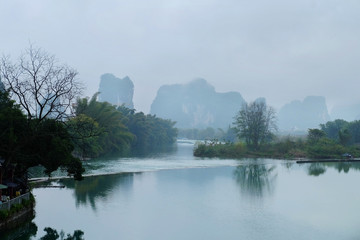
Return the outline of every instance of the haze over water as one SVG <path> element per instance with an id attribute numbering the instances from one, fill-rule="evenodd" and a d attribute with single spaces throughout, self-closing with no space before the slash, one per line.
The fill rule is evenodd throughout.
<path id="1" fill-rule="evenodd" d="M 35 188 L 33 191 L 37 199 L 35 223 L 38 228 L 37 237 L 44 235 L 43 227 L 50 227 L 70 233 L 78 229 L 85 232 L 84 239 L 355 239 L 360 237 L 358 229 L 360 222 L 358 217 L 360 193 L 354 189 L 354 183 L 360 180 L 359 165 L 346 163 L 322 165 L 318 164 L 307 164 L 299 165 L 291 161 L 263 159 L 255 160 L 210 160 L 193 158 L 191 150 L 193 145 L 189 143 L 179 143 L 176 149 L 169 153 L 147 158 L 117 159 L 102 162 L 102 167 L 89 173 L 97 173 L 124 172 L 119 174 L 88 177 L 78 183 L 69 178 L 53 182 L 56 185 L 65 185 L 64 189 L 52 188 Z M 94 160 L 95 166 L 101 160 Z M 180 162 L 175 165 L 175 160 Z"/>

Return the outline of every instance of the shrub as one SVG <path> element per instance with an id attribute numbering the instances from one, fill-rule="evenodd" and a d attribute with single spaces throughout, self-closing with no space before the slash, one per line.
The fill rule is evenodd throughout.
<path id="1" fill-rule="evenodd" d="M 4 220 L 8 218 L 9 214 L 9 211 L 7 210 L 0 210 L 0 220 Z"/>

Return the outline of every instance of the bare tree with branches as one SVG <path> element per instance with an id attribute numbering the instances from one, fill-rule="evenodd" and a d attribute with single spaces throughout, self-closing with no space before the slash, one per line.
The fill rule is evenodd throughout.
<path id="1" fill-rule="evenodd" d="M 235 124 L 237 132 L 239 138 L 244 138 L 248 146 L 256 150 L 260 147 L 258 146 L 272 138 L 272 133 L 277 130 L 276 119 L 276 114 L 275 110 L 271 107 L 267 106 L 265 102 L 261 101 L 256 101 L 248 104 L 245 103 L 242 108 L 238 113 L 235 118 Z"/>
<path id="2" fill-rule="evenodd" d="M 46 118 L 52 118 L 57 120 L 61 120 L 67 117 L 70 112 L 72 104 L 81 93 L 83 88 L 79 80 L 76 78 L 78 74 L 76 70 L 63 64 L 59 64 L 55 56 L 51 55 L 39 48 L 35 48 L 31 45 L 20 57 L 18 63 L 12 63 L 9 57 L 2 57 L 0 64 L 0 76 L 6 88 L 10 93 L 11 97 L 18 102 L 26 113 L 29 119 L 37 119 L 41 121 Z"/>

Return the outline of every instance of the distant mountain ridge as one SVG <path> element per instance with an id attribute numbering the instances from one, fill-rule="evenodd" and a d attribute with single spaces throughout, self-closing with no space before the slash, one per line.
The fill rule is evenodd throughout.
<path id="1" fill-rule="evenodd" d="M 177 122 L 176 126 L 180 128 L 204 128 L 208 127 L 221 128 L 226 128 L 234 122 L 234 117 L 241 107 L 245 102 L 240 93 L 236 92 L 219 93 L 215 91 L 215 88 L 203 79 L 196 79 L 186 84 L 182 84 L 164 85 L 160 87 L 154 100 L 151 106 L 150 113 L 162 118 L 170 119 Z"/>
<path id="2" fill-rule="evenodd" d="M 126 77 L 122 78 L 118 78 L 112 74 L 108 73 L 102 75 L 100 79 L 99 92 L 100 92 L 99 97 L 99 101 L 106 102 L 119 106 L 123 104 L 130 109 L 134 109 L 133 99 L 134 89 L 134 85 L 130 78 L 126 76 Z"/>
<path id="3" fill-rule="evenodd" d="M 150 114 L 154 114 L 161 118 L 170 119 L 177 122 L 175 127 L 182 128 L 196 128 L 203 129 L 209 127 L 226 129 L 234 123 L 234 118 L 241 109 L 242 105 L 246 102 L 239 92 L 232 92 L 220 93 L 215 91 L 215 88 L 204 79 L 198 78 L 186 84 L 180 84 L 164 85 L 159 88 L 156 96 L 151 105 Z M 328 111 L 325 97 L 319 96 L 308 96 L 302 101 L 296 100 L 284 105 L 277 113 L 279 130 L 284 131 L 306 131 L 310 128 L 318 128 L 320 124 L 331 120 Z M 132 109 L 134 108 L 133 101 L 134 86 L 129 77 L 117 78 L 113 74 L 107 74 L 101 75 L 99 101 L 105 101 L 118 106 L 123 104 L 127 107 Z M 266 102 L 266 98 L 259 98 L 254 101 L 262 101 Z M 356 117 L 356 111 L 352 111 L 353 117 Z M 351 109 L 356 109 L 356 106 L 352 106 Z"/>
<path id="4" fill-rule="evenodd" d="M 280 110 L 278 114 L 279 125 L 279 129 L 284 130 L 303 130 L 305 131 L 309 128 L 318 128 L 320 123 L 325 123 L 330 120 L 330 118 L 327 107 L 325 97 L 319 96 L 308 96 L 302 101 L 296 100 L 284 105 Z"/>

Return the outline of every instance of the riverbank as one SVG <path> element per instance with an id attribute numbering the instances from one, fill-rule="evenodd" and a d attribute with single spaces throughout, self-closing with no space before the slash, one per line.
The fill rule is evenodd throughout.
<path id="1" fill-rule="evenodd" d="M 315 159 L 348 159 L 349 156 L 360 156 L 360 146 L 343 146 L 330 141 L 311 143 L 303 141 L 292 141 L 289 140 L 285 141 L 266 144 L 263 145 L 256 150 L 249 148 L 243 143 L 233 143 L 211 142 L 200 143 L 196 145 L 193 152 L 194 156 L 198 157 L 221 158 L 223 159 L 230 158 L 240 159 L 245 158 L 267 158 L 293 160 L 308 159 L 308 160 Z"/>
<path id="2" fill-rule="evenodd" d="M 6 231 L 21 225 L 25 222 L 31 220 L 35 216 L 34 212 L 35 200 L 31 193 L 29 192 L 16 198 L 12 199 L 8 202 L 1 203 L 0 216 L 0 231 Z"/>

